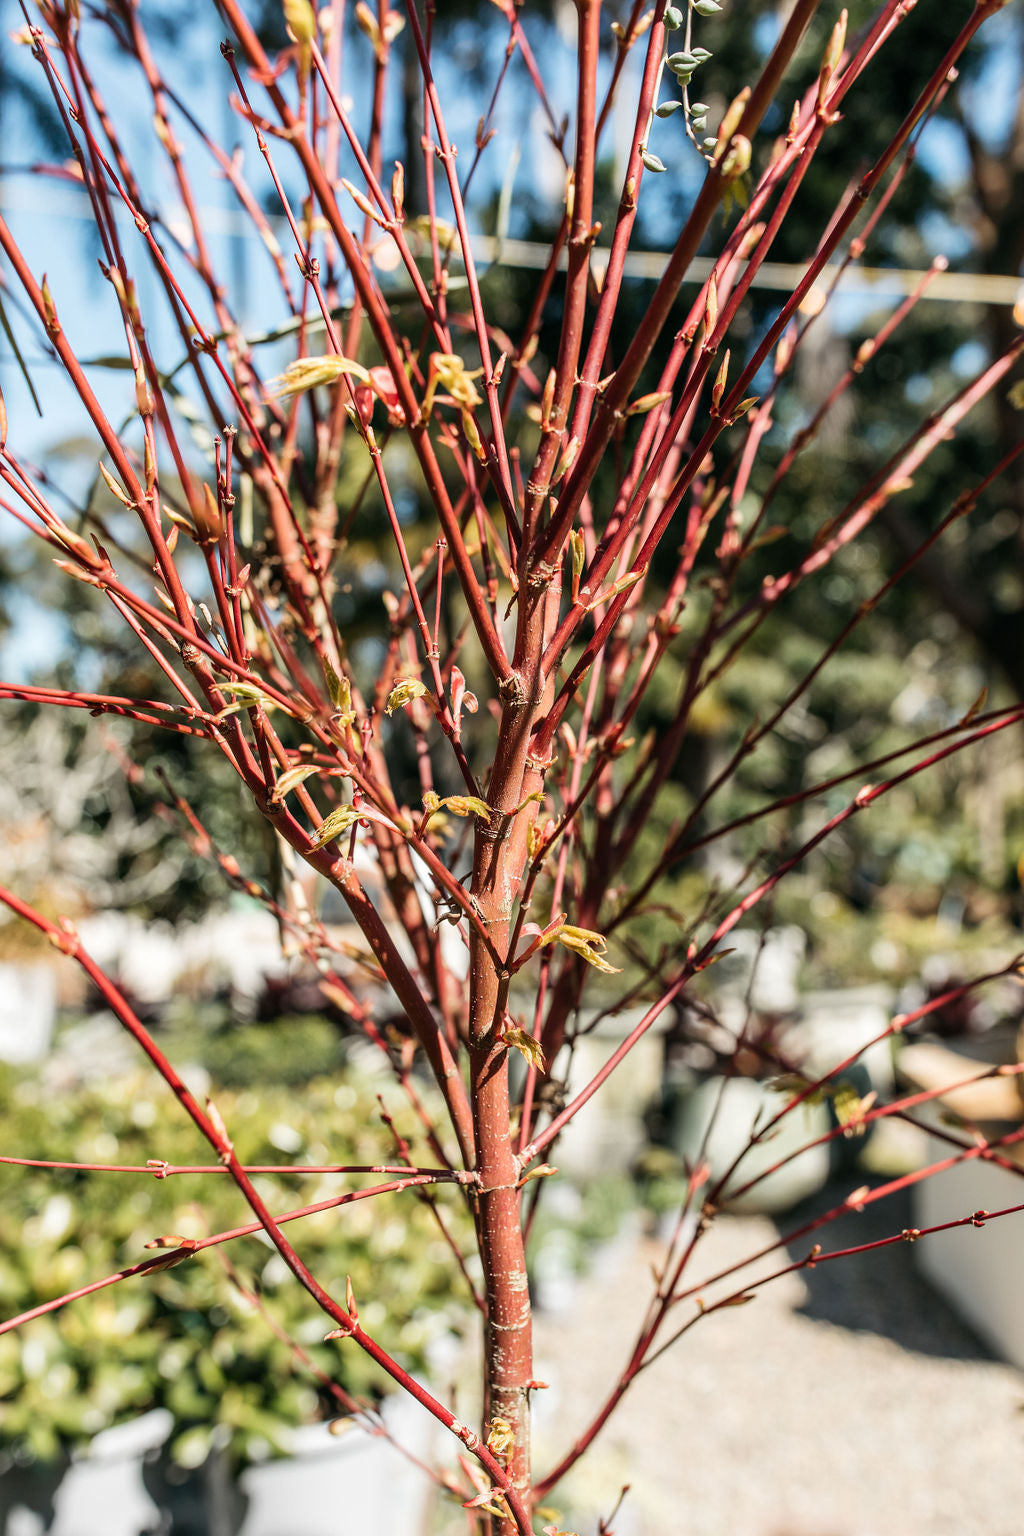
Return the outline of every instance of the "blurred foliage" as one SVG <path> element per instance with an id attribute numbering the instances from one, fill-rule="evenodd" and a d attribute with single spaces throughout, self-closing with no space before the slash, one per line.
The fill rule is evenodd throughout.
<path id="1" fill-rule="evenodd" d="M 340 1410 L 229 1277 L 222 1258 L 227 1256 L 247 1290 L 258 1293 L 267 1313 L 347 1392 L 376 1401 L 390 1383 L 359 1349 L 323 1343 L 324 1319 L 265 1238 L 252 1236 L 204 1252 L 172 1269 L 122 1282 L 0 1337 L 0 1449 L 21 1459 L 52 1459 L 107 1427 L 159 1406 L 174 1415 L 170 1455 L 184 1466 L 197 1466 L 215 1443 L 239 1462 L 286 1451 L 289 1429 Z M 149 1239 L 168 1232 L 196 1238 L 248 1222 L 252 1213 L 227 1175 L 148 1176 L 7 1167 L 0 1173 L 0 1306 L 7 1317 L 142 1260 Z M 350 1275 L 363 1324 L 410 1370 L 423 1370 L 432 1339 L 462 1328 L 469 1300 L 452 1292 L 451 1254 L 423 1202 L 410 1190 L 305 1217 L 287 1229 L 299 1252 L 332 1294 L 342 1297 Z M 7 1069 L 0 1071 L 0 1106 L 7 1147 L 22 1156 L 85 1162 L 210 1164 L 210 1149 L 160 1084 L 147 1075 L 123 1077 L 55 1096 L 43 1083 Z M 245 1163 L 375 1163 L 395 1161 L 393 1145 L 378 1117 L 375 1082 L 354 1070 L 309 1081 L 300 1095 L 285 1086 L 310 1043 L 308 1029 L 277 1049 L 272 1085 L 213 1090 L 240 1156 Z M 381 1176 L 281 1176 L 255 1180 L 273 1211 L 280 1212 L 376 1182 Z M 438 1197 L 454 1234 L 469 1239 L 469 1218 L 455 1190 L 439 1189 Z M 403 1108 L 389 1104 L 403 1133 L 415 1142 L 417 1129 Z M 235 1080 L 249 1076 L 244 1057 L 225 1074 Z"/>
<path id="2" fill-rule="evenodd" d="M 998 487 L 849 637 L 802 697 L 693 821 L 691 842 L 781 796 L 791 795 L 962 717 L 986 683 L 996 704 L 1024 678 L 1024 580 L 1020 560 L 1024 507 L 1019 474 Z M 810 930 L 817 979 L 871 975 L 873 942 L 901 924 L 897 977 L 938 941 L 934 915 L 951 896 L 971 930 L 1019 923 L 1024 784 L 1012 756 L 994 743 L 917 780 L 844 829 L 780 894 L 789 918 Z M 678 760 L 645 831 L 614 882 L 624 891 L 646 872 L 755 718 L 769 715 L 892 570 L 1003 446 L 1013 428 L 1004 390 L 976 411 L 955 445 L 941 444 L 900 499 L 816 581 L 797 587 L 696 703 Z M 1024 199 L 1013 195 L 1020 183 L 1022 12 L 1010 6 L 978 35 L 863 257 L 869 265 L 924 266 L 941 249 L 955 270 L 1017 272 L 1024 256 Z M 1009 312 L 992 307 L 923 303 L 864 369 L 777 491 L 769 517 L 785 534 L 746 561 L 736 591 L 740 601 L 805 549 L 820 528 L 930 411 L 1005 343 Z M 216 869 L 184 849 L 152 770 L 159 765 L 201 811 L 216 841 L 237 855 L 245 873 L 277 883 L 275 850 L 240 807 L 238 787 L 207 752 L 146 727 L 117 728 L 123 752 L 145 771 L 132 775 L 130 816 L 151 835 L 133 848 L 129 837 L 89 896 L 96 905 L 129 905 L 154 918 L 197 914 L 224 890 Z M 813 161 L 771 253 L 777 260 L 806 260 L 838 201 L 888 141 L 896 125 L 891 104 L 911 101 L 937 48 L 963 24 L 958 9 L 908 14 L 843 104 L 843 124 Z M 630 939 L 641 957 L 678 942 L 744 871 L 759 872 L 844 803 L 854 783 L 731 834 L 684 859 L 660 882 Z M 524 152 L 517 172 L 492 149 L 474 182 L 474 215 L 482 229 L 500 229 L 503 190 L 510 191 L 509 234 L 550 239 L 560 216 L 564 175 L 518 54 L 512 59 L 500 139 Z M 359 455 L 341 467 L 345 568 L 333 602 L 358 677 L 371 689 L 383 649 L 382 599 L 400 584 L 379 498 Z M 96 595 L 19 552 L 9 570 L 47 611 L 64 610 L 64 648 L 56 680 L 161 696 L 130 637 L 117 631 Z M 793 379 L 781 395 L 739 518 L 750 520 L 784 450 L 893 304 L 843 298 L 814 321 Z M 741 27 L 729 10 L 700 22 L 701 43 L 713 52 L 699 77 L 712 122 L 769 52 L 786 9 L 774 0 L 750 0 Z M 459 1 L 432 18 L 439 87 L 450 94 L 453 71 L 485 100 L 508 37 L 503 16 Z M 635 245 L 667 249 L 690 205 L 703 168 L 676 117 L 656 123 L 652 142 L 669 173 L 644 180 Z M 679 640 L 663 660 L 634 721 L 637 738 L 669 728 L 678 713 L 688 657 L 708 611 L 711 542 L 699 561 Z M 399 516 L 413 559 L 437 534 L 404 434 L 390 434 L 377 414 Z M 497 264 L 481 274 L 487 314 L 518 343 L 539 275 Z M 832 16 L 814 19 L 755 152 L 783 129 L 787 101 L 814 81 Z M 520 18 L 538 58 L 565 56 L 572 5 L 523 6 Z M 96 847 L 111 845 L 125 801 L 107 784 L 81 803 L 81 824 Z M 621 122 L 610 118 L 594 213 L 612 228 L 621 168 Z M 780 296 L 754 287 L 734 330 L 734 365 L 757 344 Z M 624 285 L 609 349 L 609 367 L 630 342 L 650 286 L 632 279 Z M 152 18 L 162 38 L 176 39 L 198 69 L 207 67 L 203 28 L 183 27 L 173 4 L 159 5 Z M 388 739 L 397 793 L 419 800 L 412 744 L 399 721 Z M 534 372 L 541 378 L 556 352 L 562 304 L 557 283 L 541 316 Z M 384 149 L 406 161 L 412 213 L 418 132 L 413 101 Z M 594 503 L 609 503 L 630 437 L 610 451 L 594 487 Z M 696 290 L 688 283 L 651 362 L 651 380 Z M 510 426 L 526 457 L 535 435 L 520 390 Z M 92 722 L 74 722 L 58 755 L 64 779 Z M 102 519 L 120 515 L 88 464 L 88 503 Z M 280 10 L 268 0 L 257 11 L 266 41 L 282 42 Z M 464 725 L 471 756 L 491 725 L 485 710 Z M 877 8 L 868 0 L 849 6 L 852 37 Z M 714 450 L 721 474 L 740 441 L 734 430 Z M 274 558 L 256 537 L 254 568 L 264 562 L 272 591 Z M 610 28 L 602 34 L 604 80 L 616 50 Z M 461 617 L 446 591 L 445 630 L 456 633 Z M 552 110 L 568 109 L 553 67 Z M 19 52 L 11 90 L 31 74 Z M 28 796 L 28 817 L 56 819 Z M 413 48 L 407 28 L 396 45 L 407 62 Z M 628 753 L 618 765 L 623 787 L 632 773 Z M 38 675 L 54 676 L 48 658 L 38 657 Z M 470 649 L 462 656 L 473 687 Z"/>
<path id="3" fill-rule="evenodd" d="M 237 1090 L 272 1083 L 282 1088 L 303 1084 L 314 1078 L 338 1073 L 344 1061 L 343 1043 L 337 1027 L 324 1019 L 310 1016 L 278 1018 L 272 1022 L 237 1025 L 233 1010 L 223 1009 L 212 1029 L 209 1023 L 204 1029 L 176 1026 L 161 1031 L 161 1042 L 176 1060 L 197 1061 L 217 1083 Z"/>
<path id="4" fill-rule="evenodd" d="M 694 837 L 960 718 L 986 682 L 996 704 L 1019 682 L 1024 636 L 1024 586 L 1019 561 L 1024 500 L 1016 480 L 1001 486 L 853 632 L 807 693 L 718 792 L 693 827 Z M 642 874 L 752 722 L 770 712 L 1001 445 L 1012 425 L 1001 400 L 981 406 L 954 447 L 941 444 L 908 491 L 820 580 L 802 585 L 772 614 L 695 707 L 679 759 L 644 835 L 616 881 L 624 888 Z M 955 269 L 1016 272 L 1024 255 L 1024 222 L 1010 194 L 1019 154 L 1021 78 L 1006 62 L 1021 55 L 1022 14 L 1007 7 L 971 48 L 863 258 L 872 265 L 922 265 L 945 249 Z M 976 305 L 922 304 L 863 372 L 781 485 L 769 516 L 786 534 L 746 561 L 736 591 L 740 600 L 793 558 L 915 426 L 1004 340 L 1008 314 Z M 933 913 L 947 887 L 995 891 L 1011 924 L 1020 907 L 1015 828 L 1024 817 L 1024 784 L 996 750 L 987 768 L 975 754 L 892 798 L 847 832 L 812 867 L 844 906 L 888 922 L 874 898 L 887 883 L 930 894 Z M 153 919 L 198 913 L 224 890 L 217 870 L 182 847 L 175 818 L 163 818 L 156 766 L 200 809 L 216 842 L 237 855 L 245 873 L 276 885 L 276 851 L 240 808 L 238 788 L 197 744 L 144 727 L 118 728 L 124 752 L 146 771 L 132 777 L 133 816 L 151 830 L 150 847 L 126 850 L 93 902 L 133 907 Z M 771 255 L 796 262 L 811 254 L 836 203 L 887 142 L 896 124 L 889 104 L 911 100 L 939 43 L 962 24 L 955 8 L 936 16 L 921 6 L 903 21 L 843 104 L 843 124 L 812 163 Z M 380 501 L 362 459 L 354 454 L 341 467 L 345 568 L 333 604 L 356 674 L 370 690 L 382 656 L 384 594 L 401 586 Z M 782 393 L 740 516 L 749 521 L 783 451 L 891 305 L 847 300 L 815 319 L 793 380 Z M 20 573 L 49 611 L 64 609 L 67 647 L 56 680 L 161 696 L 129 636 L 118 633 L 93 592 L 61 580 L 46 561 Z M 508 215 L 508 233 L 543 240 L 555 231 L 563 177 L 518 53 L 512 60 L 500 139 L 524 150 Z M 690 868 L 714 882 L 763 863 L 838 807 L 829 799 L 750 826 L 674 869 L 653 895 L 663 910 L 634 935 L 646 953 L 665 942 Z M 712 122 L 769 51 L 785 11 L 775 0 L 752 0 L 741 27 L 728 11 L 700 22 L 701 43 L 713 52 L 699 77 Z M 635 245 L 669 247 L 697 188 L 702 167 L 677 117 L 656 123 L 652 142 L 669 173 L 645 180 Z M 483 101 L 503 54 L 508 24 L 496 10 L 457 3 L 432 18 L 441 94 L 454 68 Z M 688 655 L 706 614 L 711 540 L 699 562 L 679 640 L 665 657 L 635 720 L 637 738 L 669 728 L 678 711 Z M 413 559 L 437 533 L 407 444 L 379 422 L 400 521 Z M 488 314 L 516 343 L 537 288 L 537 273 L 495 264 L 481 277 Z M 538 58 L 553 59 L 567 49 L 572 6 L 522 9 L 521 19 Z M 475 212 L 482 228 L 495 230 L 509 164 L 490 151 L 474 183 Z M 777 310 L 779 294 L 754 288 L 734 331 L 734 369 Z M 815 17 L 790 73 L 787 101 L 815 79 L 831 16 Z M 624 285 L 608 354 L 610 367 L 633 335 L 650 285 L 631 280 Z M 622 150 L 611 118 L 594 213 L 612 227 Z M 399 721 L 388 740 L 396 791 L 416 802 L 419 794 L 412 744 Z M 415 211 L 416 103 L 412 100 L 384 149 L 407 163 L 409 209 Z M 535 372 L 542 378 L 556 351 L 562 304 L 557 283 L 541 316 Z M 84 827 L 98 845 L 110 840 L 118 797 L 108 787 L 82 807 Z M 173 6 L 163 5 L 153 20 L 205 69 L 202 29 L 182 29 Z M 594 487 L 595 502 L 609 503 L 628 439 L 610 452 Z M 526 456 L 535 434 L 520 390 L 511 428 Z M 90 502 L 101 517 L 117 519 L 117 509 L 89 467 Z M 257 11 L 267 42 L 280 42 L 280 11 L 268 0 Z M 806 900 L 799 920 L 828 944 L 832 932 Z M 491 724 L 485 711 L 464 725 L 470 755 Z M 667 347 L 696 290 L 687 283 L 663 339 Z M 770 112 L 756 152 L 784 127 L 785 103 Z M 851 37 L 876 9 L 868 0 L 850 6 Z M 715 449 L 720 473 L 740 440 L 735 430 Z M 252 555 L 273 588 L 273 553 L 256 547 Z M 445 628 L 455 634 L 461 617 L 446 590 Z M 616 48 L 610 29 L 602 33 L 604 79 Z M 988 103 L 995 81 L 1006 98 L 998 122 Z M 396 44 L 407 64 L 413 45 L 407 28 Z M 462 655 L 470 687 L 477 685 L 471 649 Z M 554 69 L 553 111 L 565 110 Z M 69 728 L 65 767 L 81 732 Z"/>

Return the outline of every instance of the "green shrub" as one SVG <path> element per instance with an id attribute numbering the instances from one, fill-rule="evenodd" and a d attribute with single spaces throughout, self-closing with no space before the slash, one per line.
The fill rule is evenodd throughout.
<path id="1" fill-rule="evenodd" d="M 255 1236 L 202 1252 L 186 1263 L 103 1290 L 0 1338 L 0 1448 L 20 1458 L 48 1459 L 141 1412 L 164 1406 L 175 1417 L 170 1454 L 184 1466 L 201 1463 L 215 1438 L 240 1462 L 286 1449 L 289 1429 L 322 1416 L 330 1401 L 314 1377 L 229 1277 L 226 1256 L 246 1290 L 259 1292 L 263 1309 L 346 1391 L 376 1399 L 389 1384 L 362 1352 L 323 1342 L 324 1320 L 265 1239 Z M 247 1223 L 252 1214 L 228 1177 L 35 1170 L 11 1166 L 0 1171 L 0 1310 L 7 1317 L 142 1260 L 151 1238 L 170 1233 L 196 1237 Z M 407 1368 L 422 1370 L 432 1338 L 462 1325 L 466 1305 L 451 1293 L 449 1253 L 431 1214 L 413 1192 L 405 1190 L 308 1217 L 288 1228 L 299 1252 L 333 1294 L 343 1297 L 349 1275 L 365 1322 Z M 160 1085 L 141 1073 L 56 1097 L 37 1081 L 0 1071 L 0 1107 L 7 1146 L 23 1156 L 80 1162 L 210 1164 L 209 1148 Z M 397 1161 L 368 1079 L 349 1069 L 341 1076 L 312 1080 L 298 1096 L 280 1086 L 217 1091 L 216 1100 L 242 1158 L 249 1163 L 368 1164 Z M 273 1175 L 256 1181 L 274 1213 L 380 1181 L 381 1175 Z M 466 1239 L 469 1221 L 453 1189 L 436 1192 L 454 1230 Z M 397 1123 L 415 1140 L 407 1111 Z"/>

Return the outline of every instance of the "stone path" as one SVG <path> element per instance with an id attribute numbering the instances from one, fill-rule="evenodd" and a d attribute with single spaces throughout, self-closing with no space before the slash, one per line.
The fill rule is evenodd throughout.
<path id="1" fill-rule="evenodd" d="M 613 1536 L 1020 1536 L 1024 1529 L 1024 1374 L 994 1361 L 917 1273 L 909 1245 L 902 1245 L 790 1276 L 762 1289 L 755 1302 L 708 1317 L 639 1380 L 582 1465 L 553 1499 L 567 1528 L 591 1536 L 626 1482 L 632 1485 Z M 624 1240 L 578 1291 L 568 1315 L 538 1319 L 536 1369 L 552 1388 L 537 1395 L 539 1464 L 541 1468 L 583 1428 L 625 1358 L 623 1320 L 639 1321 L 650 1289 L 650 1266 L 661 1250 L 650 1238 Z M 696 1280 L 774 1240 L 779 1230 L 767 1217 L 723 1217 L 707 1235 Z M 910 1206 L 889 1201 L 843 1219 L 825 1233 L 827 1248 L 861 1242 L 911 1226 Z M 785 1219 L 789 1231 L 814 1211 L 808 1205 Z M 807 1254 L 806 1238 L 794 1247 L 792 1258 Z"/>

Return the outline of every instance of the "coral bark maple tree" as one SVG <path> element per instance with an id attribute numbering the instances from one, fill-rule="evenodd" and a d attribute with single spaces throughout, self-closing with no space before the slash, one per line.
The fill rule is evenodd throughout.
<path id="1" fill-rule="evenodd" d="M 766 718 L 746 720 L 728 759 L 651 857 L 641 837 L 692 736 L 700 703 L 794 589 L 819 579 L 988 394 L 1006 389 L 1023 344 L 1019 335 L 937 410 L 808 541 L 786 536 L 779 566 L 766 574 L 758 551 L 788 533 L 766 521 L 777 488 L 828 412 L 779 456 L 766 440 L 806 334 L 899 187 L 909 152 L 998 0 L 980 0 L 935 46 L 877 158 L 822 217 L 820 238 L 792 292 L 753 340 L 738 322 L 816 155 L 843 131 L 843 98 L 871 87 L 871 65 L 913 7 L 887 0 L 856 29 L 822 0 L 794 0 L 755 79 L 725 97 L 714 137 L 697 87 L 723 95 L 705 39 L 743 20 L 712 0 L 618 8 L 576 0 L 573 108 L 562 126 L 531 36 L 531 7 L 499 2 L 506 32 L 471 153 L 449 138 L 433 7 L 346 6 L 283 0 L 287 36 L 272 50 L 243 0 L 218 0 L 225 88 L 244 153 L 217 141 L 208 111 L 173 86 L 141 4 L 47 4 L 24 30 L 68 139 L 72 181 L 89 204 L 135 400 L 126 425 L 94 389 L 75 293 L 55 291 L 0 215 L 0 248 L 39 342 L 68 378 L 95 437 L 104 490 L 74 516 L 59 513 L 50 482 L 19 449 L 19 413 L 2 420 L 2 505 L 127 624 L 155 678 L 151 698 L 6 683 L 1 696 L 158 725 L 226 758 L 291 859 L 340 893 L 370 952 L 377 991 L 404 1015 L 407 1042 L 389 1040 L 314 911 L 279 895 L 265 897 L 330 991 L 410 1082 L 413 1052 L 428 1063 L 449 1122 L 427 1131 L 436 1164 L 378 1186 L 377 1199 L 454 1183 L 471 1206 L 483 1283 L 483 1413 L 467 1426 L 359 1323 L 358 1297 L 328 1294 L 234 1152 L 230 1127 L 197 1099 L 75 933 L 6 892 L 2 899 L 79 963 L 172 1089 L 345 1349 L 361 1348 L 458 1438 L 482 1469 L 464 1502 L 497 1533 L 534 1531 L 533 1505 L 575 1464 L 644 1364 L 701 1317 L 750 1293 L 736 1284 L 682 1323 L 691 1259 L 725 1181 L 693 1167 L 685 1204 L 706 1217 L 672 1242 L 643 1331 L 591 1428 L 544 1473 L 531 1460 L 529 1406 L 535 1382 L 525 1236 L 557 1138 L 647 1031 L 690 993 L 731 932 L 831 835 L 929 767 L 1024 720 L 1019 704 L 983 710 L 856 770 L 730 821 L 713 821 L 713 801 L 910 565 L 950 526 L 973 514 L 1022 448 L 952 490 L 925 545 L 886 577 Z M 493 156 L 514 60 L 564 162 L 565 203 L 535 291 L 513 334 L 495 322 L 478 259 L 471 182 Z M 836 790 L 849 797 L 814 829 L 707 901 L 655 955 L 633 943 L 661 881 L 716 840 Z M 674 154 L 696 157 L 702 176 L 624 346 L 613 335 L 639 210 L 659 186 L 673 114 Z M 203 218 L 207 156 L 266 251 L 275 292 L 264 336 L 248 334 Z M 372 649 L 345 633 L 354 519 L 371 506 L 387 529 L 396 592 L 385 591 Z M 181 215 L 168 223 L 102 77 L 92 39 L 114 42 L 149 115 Z M 425 127 L 413 178 L 426 203 L 407 209 L 403 163 L 384 170 L 398 48 L 419 79 Z M 642 1016 L 593 1079 L 563 1092 L 589 986 L 607 1011 L 638 1004 Z M 595 213 L 613 99 L 626 94 L 630 132 L 610 228 Z M 667 729 L 633 738 L 654 678 L 670 654 L 683 677 Z M 862 350 L 826 404 L 851 387 L 927 290 L 930 273 Z M 186 1246 L 175 1240 L 110 1283 L 182 1260 L 233 1232 Z M 198 809 L 178 801 L 188 834 L 209 850 Z M 825 1080 L 804 1081 L 779 1109 L 792 1114 Z M 217 855 L 228 877 L 260 895 L 230 852 Z M 539 349 L 543 316 L 559 315 L 550 357 Z M 774 140 L 760 130 L 781 99 L 785 126 Z M 977 1143 L 950 1136 L 952 1160 L 979 1155 Z M 863 1102 L 860 1123 L 908 1109 Z M 366 98 L 354 107 L 345 82 L 358 76 Z"/>

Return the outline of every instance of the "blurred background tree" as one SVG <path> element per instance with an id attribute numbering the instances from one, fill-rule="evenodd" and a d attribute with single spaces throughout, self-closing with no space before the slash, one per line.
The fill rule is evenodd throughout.
<path id="1" fill-rule="evenodd" d="M 858 630 L 713 802 L 716 824 L 894 747 L 910 732 L 938 729 L 962 716 L 981 692 L 1024 688 L 1024 470 L 1018 460 L 983 517 L 960 520 Z M 836 962 L 864 964 L 863 927 L 889 926 L 875 902 L 882 883 L 929 923 L 942 904 L 969 922 L 1017 922 L 1020 906 L 1016 851 L 1024 825 L 1024 789 L 1010 740 L 962 755 L 945 776 L 919 781 L 822 853 L 789 888 L 790 914 L 826 940 L 836 933 L 835 911 L 825 924 L 813 900 L 825 862 L 857 939 Z M 942 253 L 955 273 L 1017 277 L 1024 254 L 1024 16 L 1009 6 L 982 33 L 963 61 L 962 81 L 925 125 L 883 223 L 862 254 L 868 267 L 921 270 Z M 772 710 L 893 564 L 919 547 L 948 498 L 1016 440 L 1022 423 L 1004 389 L 975 412 L 956 445 L 932 454 L 909 495 L 887 505 L 869 534 L 841 555 L 824 587 L 800 589 L 776 609 L 697 713 L 687 750 L 674 769 L 658 837 L 689 809 L 736 744 L 740 721 Z M 769 518 L 802 543 L 935 404 L 1006 344 L 1018 319 L 1011 302 L 987 302 L 980 284 L 978 301 L 922 301 L 902 325 L 893 344 L 865 362 L 858 378 L 783 482 Z M 181 850 L 169 818 L 151 813 L 166 797 L 152 771 L 160 765 L 187 798 L 195 780 L 188 743 L 114 723 L 109 760 L 91 748 L 85 824 L 105 834 L 115 819 L 123 828 L 101 877 L 100 901 L 160 917 L 200 909 L 223 889 L 207 865 Z M 539 274 L 502 257 L 501 239 L 543 240 L 555 234 L 565 173 L 559 131 L 565 103 L 553 99 L 547 116 L 525 85 L 527 65 L 520 49 L 508 64 L 513 84 L 500 109 L 517 117 L 520 156 L 496 169 L 483 157 L 471 200 L 480 233 L 498 235 L 498 257 L 483 279 L 488 312 L 511 331 L 538 294 Z M 833 205 L 881 146 L 888 127 L 879 99 L 909 99 L 925 50 L 955 33 L 960 14 L 917 9 L 897 31 L 873 67 L 870 85 L 852 90 L 843 107 L 849 128 L 812 165 L 776 248 L 779 262 L 805 262 L 823 233 L 816 210 Z M 52 671 L 52 649 L 63 653 L 61 682 L 131 694 L 134 650 L 84 589 L 63 593 L 65 627 L 27 644 L 35 617 L 48 607 L 49 578 L 35 556 L 8 545 L 2 590 L 18 594 L 6 637 L 26 679 Z M 745 512 L 756 507 L 769 473 L 895 301 L 893 286 L 873 296 L 853 285 L 832 313 L 817 317 L 801 353 L 796 388 L 777 409 Z M 373 669 L 376 612 L 391 578 L 389 540 L 376 490 L 354 466 L 340 486 L 346 574 L 333 600 L 346 632 Z M 741 28 L 725 12 L 704 22 L 706 96 L 712 121 L 769 50 L 789 8 L 772 0 L 753 0 Z M 473 101 L 487 100 L 508 38 L 506 18 L 457 2 L 433 16 L 438 68 L 473 78 Z M 640 247 L 667 248 L 703 171 L 677 117 L 657 123 L 652 141 L 670 171 L 649 188 L 641 207 Z M 29 145 L 24 126 L 31 117 L 33 155 L 62 152 L 26 49 L 13 49 L 3 76 L 13 145 Z M 423 211 L 421 87 L 408 32 L 397 39 L 404 60 L 402 142 L 385 144 L 385 155 L 405 162 L 409 215 Z M 70 805 L 49 806 L 40 777 L 28 773 L 17 791 L 11 778 L 2 815 L 9 825 L 69 826 L 78 819 Z M 53 470 L 90 509 L 80 524 L 103 530 L 105 491 L 72 437 L 53 458 Z M 521 16 L 529 46 L 546 60 L 570 54 L 572 5 Z M 667 655 L 636 726 L 663 731 L 679 707 L 680 665 Z M 212 50 L 173 3 L 154 15 L 180 51 L 182 69 L 209 69 Z M 404 484 L 397 464 L 398 508 L 413 557 L 429 536 L 431 517 L 411 468 Z M 759 853 L 761 832 L 732 835 L 700 856 L 725 878 Z M 606 160 L 597 213 L 609 226 L 622 146 L 614 114 L 605 131 Z M 777 306 L 777 293 L 758 287 L 735 331 L 753 347 Z M 610 350 L 614 358 L 632 335 L 645 282 L 625 284 Z M 558 299 L 542 304 L 535 372 L 542 377 L 558 337 Z M 803 44 L 801 87 L 817 70 L 827 21 L 819 17 Z M 212 818 L 236 838 L 235 789 L 226 778 Z M 747 563 L 755 586 L 786 551 L 768 545 Z M 274 852 L 249 840 L 252 872 L 275 881 Z M 260 25 L 268 42 L 281 42 L 280 6 L 266 0 Z M 242 290 L 254 294 L 257 254 L 238 251 Z M 117 757 L 141 766 L 128 791 L 115 787 Z M 684 622 L 695 628 L 708 592 L 697 587 Z M 66 765 L 81 748 L 73 725 L 58 749 Z M 866 0 L 850 6 L 852 33 L 872 12 Z M 25 363 L 38 388 L 48 361 L 36 356 Z M 605 71 L 616 66 L 615 38 L 607 32 Z M 357 45 L 357 20 L 349 14 L 344 46 Z M 669 876 L 663 895 L 676 889 L 685 872 Z"/>

